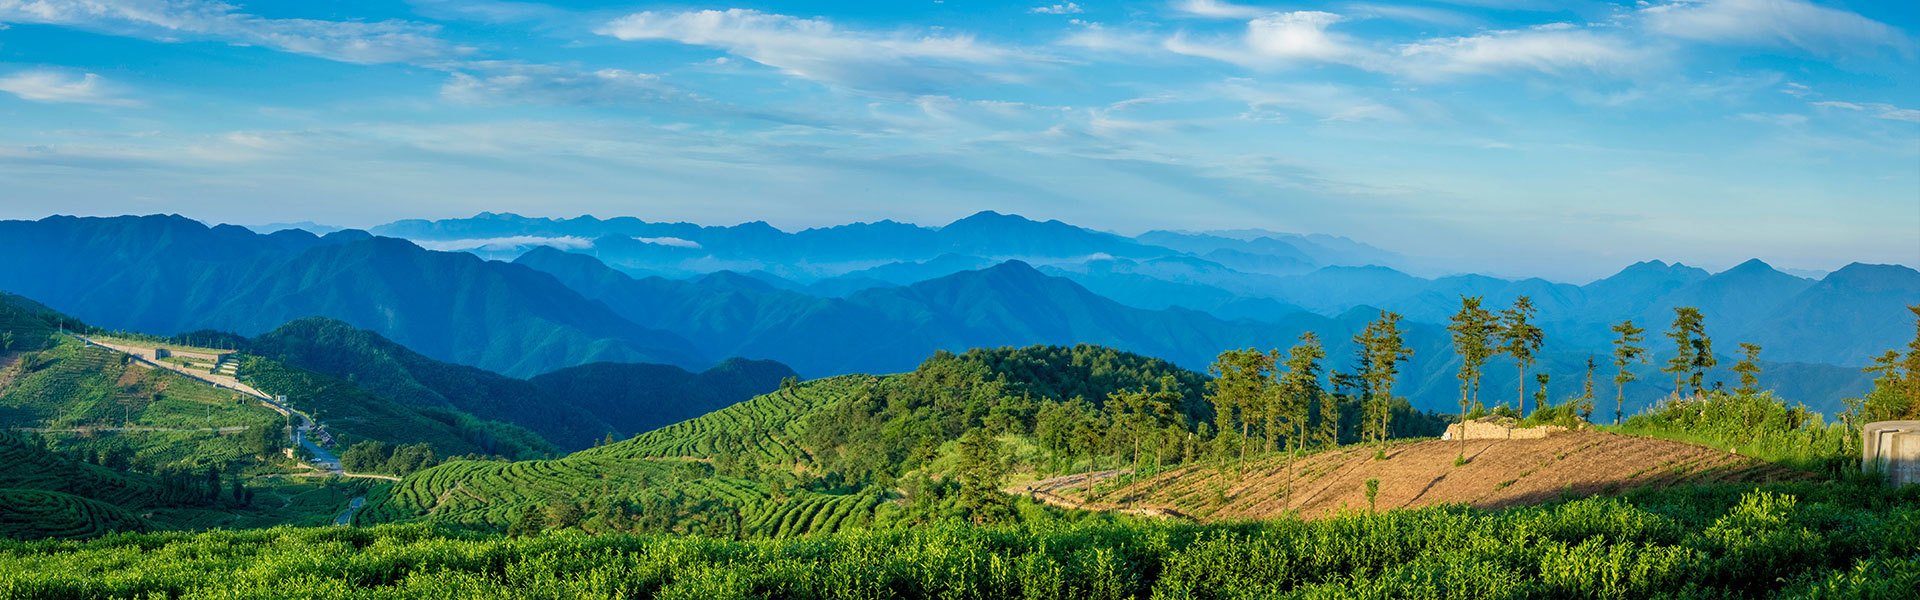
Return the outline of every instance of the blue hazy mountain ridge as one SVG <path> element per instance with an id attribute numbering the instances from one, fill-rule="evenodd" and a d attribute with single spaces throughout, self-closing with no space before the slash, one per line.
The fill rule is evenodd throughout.
<path id="1" fill-rule="evenodd" d="M 764 271 L 805 283 L 890 264 L 935 260 L 947 254 L 972 255 L 998 259 L 1077 258 L 1104 256 L 1151 258 L 1176 252 L 1117 235 L 1081 228 L 1055 220 L 1039 221 L 985 210 L 938 228 L 887 221 L 860 223 L 785 233 L 759 221 L 726 227 L 702 226 L 683 223 L 651 223 L 628 217 L 601 220 L 590 216 L 567 219 L 533 218 L 510 214 L 485 213 L 468 219 L 398 221 L 373 228 L 373 233 L 442 244 L 465 240 L 476 247 L 492 240 L 515 238 L 575 238 L 593 241 L 591 253 L 612 266 L 635 273 L 688 277 L 717 270 Z M 846 292 L 846 286 L 825 287 Z"/>
<path id="2" fill-rule="evenodd" d="M 1221 350 L 1238 347 L 1286 347 L 1301 331 L 1314 330 L 1339 348 L 1382 308 L 1406 313 L 1421 355 L 1410 369 L 1409 396 L 1423 409 L 1450 408 L 1456 385 L 1442 325 L 1463 293 L 1484 294 L 1497 307 L 1524 293 L 1540 302 L 1549 335 L 1547 367 L 1558 387 L 1578 378 L 1587 355 L 1607 355 L 1607 323 L 1626 316 L 1659 316 L 1664 303 L 1682 299 L 1708 304 L 1718 295 L 1735 297 L 1752 308 L 1733 317 L 1709 315 L 1708 330 L 1725 356 L 1742 340 L 1768 344 L 1766 359 L 1807 363 L 1800 379 L 1762 379 L 1825 411 L 1866 384 L 1856 368 L 1872 350 L 1902 345 L 1897 321 L 1920 291 L 1912 268 L 1855 265 L 1800 291 L 1759 262 L 1720 275 L 1651 261 L 1587 286 L 1474 276 L 1423 279 L 1381 266 L 1333 267 L 1286 277 L 1239 272 L 1212 261 L 1161 247 L 1154 258 L 1098 257 L 1043 266 L 1057 278 L 1022 262 L 966 271 L 908 285 L 862 289 L 838 298 L 816 296 L 774 274 L 707 273 L 694 280 L 629 276 L 588 254 L 605 249 L 535 249 L 511 264 L 422 249 L 409 242 L 351 231 L 320 237 L 293 230 L 263 236 L 237 227 L 208 227 L 180 217 L 64 218 L 0 223 L 0 288 L 12 289 L 104 326 L 162 333 L 211 328 L 254 334 L 306 316 L 327 316 L 376 332 L 429 357 L 522 377 L 592 362 L 655 362 L 702 370 L 715 355 L 778 360 L 806 376 L 909 370 L 932 350 L 1041 343 L 1097 343 L 1158 356 L 1201 370 Z M 1491 367 L 1488 388 L 1514 384 L 1518 375 Z M 1646 382 L 1628 391 L 1643 402 L 1664 392 L 1661 386 Z M 529 235 L 526 231 L 498 228 L 475 233 Z M 1800 381 L 1853 382 L 1816 389 Z M 1666 326 L 1662 319 L 1642 323 L 1656 332 Z M 1025 221 L 1004 215 L 983 224 Z M 1089 287 L 1127 298 L 1118 302 Z M 1271 295 L 1249 293 L 1272 285 Z"/>
<path id="3" fill-rule="evenodd" d="M 504 258 L 496 247 L 506 239 L 520 245 L 511 255 L 529 250 L 543 239 L 592 240 L 592 254 L 611 265 L 631 273 L 689 277 L 717 270 L 766 271 L 806 284 L 892 263 L 938 262 L 946 254 L 1046 262 L 1050 259 L 1086 260 L 1113 257 L 1149 259 L 1172 254 L 1196 254 L 1246 272 L 1275 275 L 1296 274 L 1329 265 L 1401 264 L 1403 257 L 1346 238 L 1249 230 L 1216 234 L 1156 231 L 1131 239 L 1051 220 L 1043 222 L 984 210 L 939 228 L 885 221 L 808 229 L 788 234 L 759 221 L 732 226 L 703 226 L 686 223 L 653 223 L 630 217 L 603 219 L 588 216 L 566 219 L 524 217 L 509 213 L 486 213 L 462 219 L 398 221 L 373 228 L 373 233 L 434 243 L 444 249 L 466 249 L 491 258 Z M 837 296 L 861 288 L 860 279 L 825 284 L 815 292 Z M 916 281 L 968 269 L 953 268 L 939 273 L 925 273 Z"/>
<path id="4" fill-rule="evenodd" d="M 432 358 L 525 377 L 567 366 L 601 361 L 672 364 L 698 370 L 713 362 L 674 334 L 637 327 L 544 274 L 508 263 L 484 261 L 469 254 L 427 251 L 407 241 L 348 231 L 320 237 L 295 229 L 263 235 L 235 226 L 210 227 L 179 216 L 92 218 L 52 217 L 38 221 L 0 221 L 0 286 L 101 326 L 164 335 L 207 328 L 257 336 L 296 318 L 326 316 L 378 333 Z"/>
<path id="5" fill-rule="evenodd" d="M 1227 320 L 1186 308 L 1155 310 L 1132 307 L 1099 295 L 1066 278 L 1050 276 L 1018 261 L 899 287 L 868 289 L 842 299 L 814 298 L 733 273 L 685 282 L 658 277 L 635 279 L 588 256 L 542 248 L 522 257 L 519 262 L 549 273 L 638 322 L 717 345 L 703 348 L 708 353 L 771 358 L 787 363 L 806 376 L 903 371 L 934 350 L 997 346 L 1090 343 L 1161 357 L 1192 369 L 1204 369 L 1218 352 L 1228 348 L 1289 346 L 1302 332 L 1313 331 L 1327 342 L 1337 367 L 1354 351 L 1351 338 L 1380 314 L 1377 308 L 1362 305 L 1330 317 L 1301 311 L 1275 313 L 1267 319 Z M 1408 344 L 1415 349 L 1405 393 L 1418 408 L 1444 411 L 1455 405 L 1457 360 L 1441 325 L 1408 322 Z M 1868 378 L 1856 369 L 1821 364 L 1779 365 L 1769 362 L 1762 382 L 1821 411 L 1839 411 L 1841 398 L 1864 391 Z M 1605 347 L 1580 347 L 1551 336 L 1539 370 L 1549 373 L 1564 392 L 1583 379 L 1586 357 L 1601 357 L 1600 391 L 1609 389 Z M 1638 410 L 1670 390 L 1654 364 L 1635 368 L 1643 379 L 1628 386 L 1628 411 Z M 1516 388 L 1519 375 L 1496 360 L 1484 381 L 1490 391 Z M 1727 380 L 1729 361 L 1714 376 Z"/>

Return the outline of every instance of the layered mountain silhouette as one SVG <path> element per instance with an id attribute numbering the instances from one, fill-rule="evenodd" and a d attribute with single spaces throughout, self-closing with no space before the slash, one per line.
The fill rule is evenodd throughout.
<path id="1" fill-rule="evenodd" d="M 347 230 L 320 237 L 298 230 L 263 235 L 233 226 L 210 227 L 176 216 L 0 222 L 0 286 L 106 327 L 166 333 L 212 328 L 258 336 L 293 320 L 320 315 L 367 331 L 426 358 L 523 378 L 592 363 L 659 363 L 699 372 L 725 355 L 781 362 L 804 376 L 907 371 L 934 351 L 989 346 L 1092 343 L 1157 356 L 1200 370 L 1224 349 L 1285 347 L 1309 330 L 1328 342 L 1336 368 L 1347 360 L 1349 338 L 1384 309 L 1406 314 L 1415 358 L 1401 389 L 1423 409 L 1449 410 L 1457 394 L 1444 324 L 1463 295 L 1485 296 L 1496 309 L 1525 294 L 1538 305 L 1549 336 L 1543 369 L 1553 376 L 1558 399 L 1582 377 L 1587 355 L 1607 356 L 1610 324 L 1629 317 L 1656 333 L 1666 328 L 1673 306 L 1699 306 L 1723 356 L 1744 340 L 1762 343 L 1772 371 L 1762 382 L 1826 410 L 1866 385 L 1857 368 L 1872 355 L 1905 342 L 1905 305 L 1920 297 L 1920 273 L 1901 266 L 1852 265 L 1816 281 L 1779 272 L 1757 259 L 1720 273 L 1652 260 L 1586 285 L 1462 275 L 1424 279 L 1378 264 L 1326 265 L 1321 261 L 1392 256 L 1340 238 L 1245 232 L 1202 234 L 1156 232 L 1133 239 L 1052 222 L 986 212 L 937 229 L 884 221 L 786 233 L 761 223 L 727 227 L 648 223 L 637 219 L 530 219 L 507 214 L 446 221 L 401 221 L 376 231 L 438 239 L 570 238 L 565 250 L 534 242 L 511 263 L 422 248 L 409 241 Z M 607 423 L 605 409 L 575 399 L 556 411 L 547 432 L 569 439 Z M 490 399 L 416 393 L 417 397 L 488 415 Z M 1628 391 L 1642 404 L 1665 392 L 1650 366 L 1647 379 Z M 1495 361 L 1485 386 L 1499 390 L 1520 378 Z M 595 397 L 620 397 L 592 382 L 567 384 L 566 389 L 603 389 Z M 634 268 L 633 257 L 648 253 L 665 260 Z M 604 421 L 565 417 L 573 410 Z M 1656 358 L 1668 348 L 1655 336 Z"/>
<path id="2" fill-rule="evenodd" d="M 662 363 L 701 369 L 712 363 L 689 342 L 669 333 L 639 327 L 538 272 L 512 264 L 485 261 L 469 254 L 427 251 L 407 241 L 351 231 L 320 237 L 295 229 L 264 236 L 235 226 L 210 227 L 180 216 L 100 218 L 54 217 L 35 222 L 0 221 L 0 287 L 36 299 L 100 326 L 166 334 L 209 328 L 254 336 L 301 317 L 325 316 L 373 331 L 435 359 L 476 366 L 511 375 L 528 376 L 571 365 L 602 361 Z"/>

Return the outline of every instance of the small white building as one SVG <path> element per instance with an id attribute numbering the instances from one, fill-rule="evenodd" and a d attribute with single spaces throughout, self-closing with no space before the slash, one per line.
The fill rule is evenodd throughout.
<path id="1" fill-rule="evenodd" d="M 1889 485 L 1894 486 L 1920 483 L 1920 421 L 1883 421 L 1866 424 L 1863 428 L 1863 471 L 1882 473 Z"/>

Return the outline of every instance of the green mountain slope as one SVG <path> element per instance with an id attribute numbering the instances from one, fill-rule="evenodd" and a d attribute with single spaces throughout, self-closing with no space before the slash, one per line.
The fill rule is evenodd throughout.
<path id="1" fill-rule="evenodd" d="M 251 340 L 235 340 L 246 351 L 338 379 L 347 379 L 360 388 L 424 411 L 452 410 L 528 428 L 562 448 L 584 449 L 611 433 L 620 437 L 688 419 L 768 391 L 794 372 L 775 362 L 732 359 L 696 374 L 674 366 L 638 363 L 595 363 L 558 370 L 527 381 L 475 368 L 436 361 L 375 333 L 331 319 L 313 318 L 297 320 Z"/>
<path id="2" fill-rule="evenodd" d="M 250 397 L 136 361 L 132 357 L 50 332 L 46 325 L 64 323 L 75 331 L 95 331 L 86 325 L 27 303 L 7 304 L 12 324 L 0 332 L 37 351 L 14 354 L 9 361 L 0 361 L 0 426 L 58 430 L 133 427 L 140 431 L 48 432 L 57 448 L 115 456 L 143 469 L 184 468 L 259 462 L 277 454 L 284 443 L 286 418 Z M 266 393 L 286 396 L 289 404 L 321 421 L 344 443 L 371 439 L 397 444 L 428 443 L 438 455 L 490 454 L 526 458 L 548 456 L 555 450 L 537 435 L 516 426 L 486 420 L 446 407 L 412 407 L 344 380 L 258 356 L 242 356 L 238 367 L 241 380 Z"/>
<path id="3" fill-rule="evenodd" d="M 771 361 L 755 361 L 735 358 L 724 361 L 703 372 L 694 373 L 669 365 L 597 363 L 563 369 L 533 378 L 530 382 L 539 389 L 547 405 L 571 404 L 612 424 L 615 432 L 645 432 L 712 412 L 775 389 L 782 380 L 798 375 L 784 365 Z"/>

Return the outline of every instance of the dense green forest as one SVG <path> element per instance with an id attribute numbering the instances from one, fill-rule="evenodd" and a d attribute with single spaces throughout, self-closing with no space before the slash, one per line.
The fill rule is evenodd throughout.
<path id="1" fill-rule="evenodd" d="M 795 376 L 795 372 L 776 362 L 729 359 L 697 374 L 668 364 L 593 363 L 561 369 L 526 380 L 504 376 L 473 367 L 436 361 L 374 333 L 333 319 L 309 318 L 290 322 L 270 332 L 250 339 L 210 332 L 187 333 L 175 339 L 222 340 L 253 355 L 346 381 L 365 391 L 432 414 L 455 411 L 483 419 L 517 425 L 532 431 L 554 447 L 528 439 L 524 432 L 494 431 L 494 439 L 476 439 L 487 453 L 528 457 L 587 448 L 610 433 L 624 437 L 688 419 L 774 389 L 782 379 Z"/>

